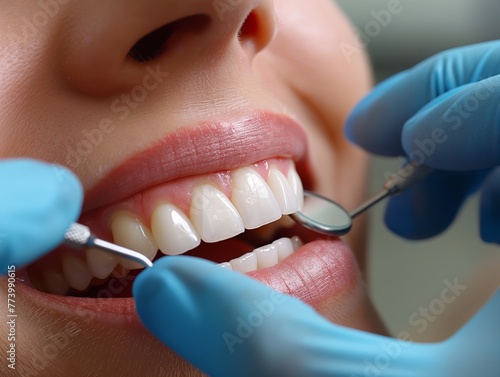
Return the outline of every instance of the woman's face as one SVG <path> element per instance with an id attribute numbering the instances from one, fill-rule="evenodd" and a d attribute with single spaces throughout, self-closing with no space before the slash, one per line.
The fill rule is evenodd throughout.
<path id="1" fill-rule="evenodd" d="M 370 305 L 362 282 L 363 250 L 362 223 L 356 223 L 347 240 L 323 239 L 277 218 L 298 209 L 301 196 L 300 175 L 303 186 L 333 198 L 350 209 L 363 198 L 365 157 L 343 139 L 342 125 L 349 111 L 369 88 L 370 77 L 363 53 L 344 56 L 340 46 L 354 41 L 354 33 L 338 9 L 328 0 L 147 0 L 19 1 L 2 3 L 0 42 L 0 157 L 32 157 L 70 167 L 81 178 L 86 194 L 81 222 L 90 226 L 98 236 L 140 251 L 150 258 L 186 252 L 229 265 L 279 290 L 299 297 L 333 322 L 374 332 L 384 331 Z M 149 334 L 137 318 L 130 292 L 136 270 L 133 265 L 93 250 L 77 251 L 61 248 L 16 275 L 25 280 L 16 287 L 17 332 L 16 337 L 17 373 L 24 376 L 151 375 L 185 376 L 199 373 Z M 7 338 L 1 337 L 2 349 L 7 349 Z M 275 245 L 246 254 L 253 249 L 271 244 Z M 305 245 L 299 248 L 296 234 Z M 0 287 L 6 295 L 6 281 Z"/>

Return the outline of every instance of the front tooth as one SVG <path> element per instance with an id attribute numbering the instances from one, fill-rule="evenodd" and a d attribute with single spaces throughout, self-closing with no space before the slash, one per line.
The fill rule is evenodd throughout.
<path id="1" fill-rule="evenodd" d="M 293 253 L 295 249 L 291 239 L 287 238 L 282 238 L 280 239 L 273 242 L 277 249 L 278 259 L 279 263 L 280 262 Z"/>
<path id="2" fill-rule="evenodd" d="M 296 170 L 294 165 L 292 164 L 289 169 L 288 178 L 288 180 L 296 197 L 298 206 L 298 210 L 300 211 L 303 209 L 304 201 L 304 192 L 302 183 L 300 178 Z"/>
<path id="3" fill-rule="evenodd" d="M 71 287 L 81 291 L 85 290 L 88 286 L 93 276 L 89 271 L 84 261 L 72 255 L 65 255 L 62 259 L 62 267 L 64 276 L 67 281 Z"/>
<path id="4" fill-rule="evenodd" d="M 245 231 L 243 222 L 237 210 L 229 200 L 225 194 L 211 185 L 204 185 L 194 189 L 190 213 L 190 218 L 195 228 L 203 241 L 211 243 L 231 238 Z"/>
<path id="5" fill-rule="evenodd" d="M 298 210 L 298 204 L 296 195 L 286 177 L 275 167 L 271 167 L 268 178 L 268 182 L 269 186 L 276 198 L 280 206 L 282 214 L 288 215 L 293 213 Z"/>
<path id="6" fill-rule="evenodd" d="M 232 182 L 232 188 L 233 192 L 231 200 L 237 209 L 243 220 L 246 229 L 254 229 L 277 220 L 281 217 L 281 211 L 278 203 L 274 195 L 269 187 L 262 177 L 256 172 L 250 168 L 245 168 L 235 171 Z"/>
<path id="7" fill-rule="evenodd" d="M 117 265 L 118 261 L 112 254 L 100 250 L 98 249 L 92 248 L 86 250 L 86 259 L 88 268 L 91 273 L 96 277 L 100 279 L 104 279 L 108 277 Z"/>
<path id="8" fill-rule="evenodd" d="M 255 254 L 251 252 L 248 253 L 238 258 L 231 260 L 230 263 L 232 267 L 233 270 L 238 272 L 245 273 L 256 270 L 257 268 L 257 260 Z"/>
<path id="9" fill-rule="evenodd" d="M 44 286 L 48 293 L 59 295 L 65 295 L 70 288 L 69 284 L 65 278 L 64 278 L 63 274 L 52 270 L 48 270 L 42 272 L 42 277 L 44 281 Z"/>
<path id="10" fill-rule="evenodd" d="M 176 207 L 170 204 L 162 204 L 155 209 L 152 216 L 151 223 L 153 236 L 160 249 L 164 254 L 171 255 L 179 255 L 198 246 L 201 241 L 189 219 Z"/>
<path id="11" fill-rule="evenodd" d="M 257 263 L 257 269 L 261 269 L 274 266 L 278 263 L 278 254 L 277 247 L 273 244 L 265 246 L 256 249 L 252 252 L 256 255 Z"/>
<path id="12" fill-rule="evenodd" d="M 146 256 L 148 259 L 153 260 L 158 249 L 150 230 L 138 220 L 124 213 L 119 213 L 114 216 L 111 223 L 111 229 L 113 236 L 114 243 L 138 252 Z M 123 257 L 117 257 L 118 262 L 124 267 L 128 269 L 140 269 L 145 267 L 140 264 Z"/>

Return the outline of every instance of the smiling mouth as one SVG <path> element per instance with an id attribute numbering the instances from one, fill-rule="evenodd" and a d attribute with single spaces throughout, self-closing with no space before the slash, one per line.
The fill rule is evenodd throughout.
<path id="1" fill-rule="evenodd" d="M 117 243 L 146 255 L 150 260 L 182 254 L 204 258 L 245 274 L 280 292 L 292 295 L 316 308 L 330 301 L 331 297 L 343 294 L 354 287 L 359 278 L 357 263 L 348 245 L 339 238 L 321 236 L 294 223 L 286 216 L 300 209 L 303 200 L 302 181 L 305 189 L 314 189 L 314 181 L 310 174 L 305 133 L 297 123 L 287 116 L 258 111 L 238 120 L 209 122 L 171 132 L 148 148 L 132 155 L 110 171 L 92 188 L 87 191 L 82 213 L 78 222 L 88 226 L 97 238 Z M 134 280 L 143 267 L 99 250 L 76 250 L 60 247 L 26 268 L 18 277 L 26 281 L 18 286 L 25 298 L 40 308 L 50 308 L 64 315 L 76 315 L 128 326 L 139 323 L 131 291 Z"/>
<path id="2" fill-rule="evenodd" d="M 234 170 L 186 178 L 151 188 L 117 204 L 95 210 L 82 216 L 83 223 L 90 226 L 94 232 L 115 243 L 141 253 L 151 260 L 166 256 L 185 254 L 204 258 L 219 263 L 221 267 L 245 273 L 272 267 L 288 257 L 303 244 L 298 236 L 278 237 L 280 233 L 286 232 L 294 222 L 284 216 L 291 214 L 300 209 L 303 203 L 303 192 L 302 183 L 292 160 L 276 158 L 263 161 Z M 27 279 L 37 289 L 50 294 L 98 298 L 112 278 L 133 278 L 144 268 L 135 262 L 94 249 L 79 252 L 62 247 L 27 268 Z M 129 297 L 131 290 L 123 290 L 114 297 Z"/>
<path id="3" fill-rule="evenodd" d="M 303 204 L 303 186 L 299 171 L 307 185 L 311 185 L 306 150 L 306 138 L 302 127 L 286 116 L 263 112 L 257 112 L 232 121 L 207 122 L 191 128 L 182 128 L 167 135 L 148 148 L 133 155 L 111 170 L 91 189 L 87 191 L 82 214 L 78 222 L 88 226 L 97 237 L 139 252 L 151 260 L 178 255 L 189 255 L 204 258 L 241 273 L 251 274 L 279 266 L 303 245 L 300 238 L 307 240 L 316 239 L 296 233 L 295 223 L 287 216 L 299 210 Z M 97 249 L 76 250 L 61 246 L 26 268 L 22 276 L 29 287 L 52 295 L 94 298 L 118 298 L 131 296 L 131 283 L 144 267 L 137 263 Z M 110 295 L 108 287 L 117 279 L 126 280 L 126 289 L 116 289 Z"/>

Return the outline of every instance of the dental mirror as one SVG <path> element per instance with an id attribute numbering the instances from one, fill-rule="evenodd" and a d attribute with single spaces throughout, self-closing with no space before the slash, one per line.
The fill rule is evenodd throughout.
<path id="1" fill-rule="evenodd" d="M 308 229 L 327 235 L 336 235 L 338 236 L 346 234 L 351 228 L 352 224 L 352 218 L 348 212 L 341 206 L 337 203 L 321 195 L 308 191 L 304 191 L 304 203 L 302 211 L 298 211 L 291 215 L 292 219 Z"/>
<path id="2" fill-rule="evenodd" d="M 385 182 L 381 191 L 352 211 L 348 212 L 339 204 L 330 199 L 316 193 L 308 191 L 304 191 L 304 204 L 302 210 L 290 215 L 293 220 L 306 228 L 325 235 L 342 236 L 350 231 L 352 224 L 352 219 L 381 201 L 387 197 L 398 193 L 405 189 L 429 174 L 434 170 L 415 162 L 407 161 L 396 172 L 390 175 L 389 179 Z"/>

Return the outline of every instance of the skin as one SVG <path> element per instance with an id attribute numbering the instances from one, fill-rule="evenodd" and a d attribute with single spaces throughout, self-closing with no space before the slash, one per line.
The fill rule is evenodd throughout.
<path id="1" fill-rule="evenodd" d="M 303 124 L 309 137 L 310 155 L 315 190 L 335 199 L 351 209 L 364 198 L 366 156 L 343 138 L 343 123 L 351 108 L 370 88 L 371 78 L 365 56 L 361 52 L 346 59 L 339 46 L 354 41 L 353 31 L 341 12 L 329 0 L 241 0 L 220 18 L 211 1 L 95 0 L 66 2 L 29 36 L 22 34 L 24 22 L 42 10 L 36 1 L 20 0 L 13 3 L 5 1 L 0 14 L 0 92 L 2 99 L 0 103 L 0 157 L 29 157 L 70 166 L 80 178 L 86 190 L 90 189 L 116 165 L 171 131 L 209 120 L 230 118 L 258 109 L 288 114 Z M 76 320 L 58 315 L 48 308 L 37 309 L 18 296 L 17 359 L 20 367 L 10 375 L 23 375 L 31 360 L 40 360 L 43 365 L 37 375 L 49 376 L 134 375 L 192 376 L 200 373 L 161 344 L 141 326 L 129 327 L 96 325 L 83 318 Z M 350 289 L 331 298 L 316 310 L 334 322 L 379 333 L 384 331 L 369 301 L 363 284 L 364 260 L 363 220 L 358 220 L 347 239 L 357 257 L 360 272 Z M 138 63 L 126 57 L 130 47 L 146 34 L 181 17 L 193 14 L 204 14 L 212 21 L 193 35 L 173 38 L 172 48 L 149 63 Z M 121 120 L 109 110 L 113 101 L 142 83 L 147 67 L 158 63 L 170 76 L 140 104 L 132 103 L 130 113 Z M 117 127 L 109 137 L 105 137 L 79 165 L 69 160 L 65 146 L 75 146 L 81 139 L 84 131 L 96 128 L 105 117 L 112 117 Z M 238 30 L 249 10 L 257 8 L 256 27 L 247 28 L 238 40 Z M 0 300 L 1 313 L 7 313 L 6 300 Z M 8 349 L 6 339 L 1 337 L 1 349 Z M 2 281 L 0 289 L 5 296 L 7 283 Z"/>

